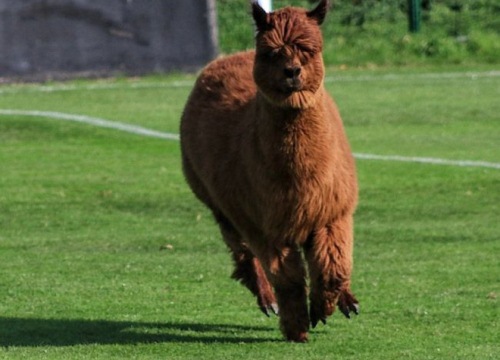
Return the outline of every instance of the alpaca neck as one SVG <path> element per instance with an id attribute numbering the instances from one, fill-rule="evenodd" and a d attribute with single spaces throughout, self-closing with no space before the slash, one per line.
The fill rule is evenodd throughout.
<path id="1" fill-rule="evenodd" d="M 290 108 L 275 105 L 263 97 L 257 95 L 257 114 L 256 118 L 257 138 L 262 154 L 266 157 L 266 161 L 278 171 L 281 169 L 289 173 L 291 172 L 297 175 L 308 173 L 318 168 L 317 163 L 329 155 L 328 150 L 332 143 L 332 125 L 326 114 L 324 106 L 325 95 L 324 89 L 320 89 L 315 95 L 315 106 L 310 106 L 302 109 Z"/>

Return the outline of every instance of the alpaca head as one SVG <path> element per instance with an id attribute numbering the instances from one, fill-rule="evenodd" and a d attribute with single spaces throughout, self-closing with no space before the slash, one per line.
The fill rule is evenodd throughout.
<path id="1" fill-rule="evenodd" d="M 261 94 L 269 101 L 275 105 L 282 107 L 300 109 L 312 106 L 315 101 L 317 92 L 322 85 L 324 74 L 324 67 L 322 57 L 322 38 L 319 26 L 324 20 L 328 6 L 328 0 L 322 0 L 314 10 L 308 11 L 298 8 L 289 7 L 267 14 L 255 1 L 252 5 L 253 15 L 257 29 L 256 42 L 256 56 L 254 68 L 254 78 Z"/>

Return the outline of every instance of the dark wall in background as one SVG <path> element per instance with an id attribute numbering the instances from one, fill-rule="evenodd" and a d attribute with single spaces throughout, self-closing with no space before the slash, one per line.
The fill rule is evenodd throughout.
<path id="1" fill-rule="evenodd" d="M 190 70 L 200 67 L 214 57 L 217 52 L 217 39 L 215 19 L 215 0 L 30 0 L 0 0 L 0 77 L 45 78 L 79 75 L 107 74 L 119 72 L 135 74 L 157 71 Z"/>

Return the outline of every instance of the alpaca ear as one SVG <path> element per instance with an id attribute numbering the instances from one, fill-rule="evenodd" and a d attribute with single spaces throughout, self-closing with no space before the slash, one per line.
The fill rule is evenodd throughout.
<path id="1" fill-rule="evenodd" d="M 321 1 L 317 6 L 316 8 L 308 12 L 307 15 L 308 17 L 317 21 L 318 25 L 322 24 L 326 16 L 327 11 L 328 13 L 329 4 L 328 0 L 321 0 Z"/>
<path id="2" fill-rule="evenodd" d="M 253 1 L 252 4 L 252 15 L 254 19 L 258 31 L 264 31 L 269 29 L 270 27 L 269 14 L 261 7 L 257 1 Z"/>

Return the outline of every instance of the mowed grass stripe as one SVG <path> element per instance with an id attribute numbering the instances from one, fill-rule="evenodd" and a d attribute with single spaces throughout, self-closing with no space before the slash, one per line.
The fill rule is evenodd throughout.
<path id="1" fill-rule="evenodd" d="M 179 134 L 167 133 L 149 129 L 142 127 L 121 122 L 86 116 L 87 115 L 69 114 L 57 112 L 30 110 L 22 110 L 0 109 L 0 115 L 15 115 L 39 117 L 50 118 L 59 120 L 72 121 L 99 127 L 107 128 L 130 133 L 137 135 L 168 140 L 174 140 L 178 141 L 180 139 Z M 412 157 L 408 157 L 397 155 L 384 155 L 360 153 L 352 153 L 356 159 L 367 160 L 394 161 L 401 162 L 409 162 L 426 164 L 467 167 L 483 167 L 487 168 L 500 169 L 500 163 L 494 163 L 483 161 L 457 160 L 453 160 L 437 158 Z"/>

